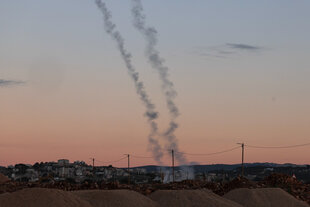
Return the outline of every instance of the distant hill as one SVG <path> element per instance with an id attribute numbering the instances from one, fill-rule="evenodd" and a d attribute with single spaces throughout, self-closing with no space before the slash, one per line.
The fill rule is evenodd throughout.
<path id="1" fill-rule="evenodd" d="M 241 167 L 241 164 L 213 164 L 209 165 L 188 165 L 186 166 L 193 167 L 195 172 L 197 173 L 210 172 L 208 171 L 223 170 L 227 171 L 229 170 L 233 170 Z M 271 163 L 244 163 L 245 167 L 259 167 L 257 166 L 264 167 L 305 167 L 308 165 L 299 165 L 288 163 L 283 164 Z M 132 169 L 142 168 L 147 170 L 147 172 L 153 172 L 158 171 L 161 169 L 159 168 L 166 169 L 171 167 L 169 166 L 160 166 L 152 165 L 149 165 L 145 166 L 133 167 Z M 177 166 L 176 169 L 178 169 L 183 166 Z"/>

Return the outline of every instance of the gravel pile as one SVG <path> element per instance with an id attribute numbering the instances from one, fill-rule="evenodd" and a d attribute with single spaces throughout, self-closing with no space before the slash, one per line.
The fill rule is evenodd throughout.
<path id="1" fill-rule="evenodd" d="M 89 190 L 85 191 L 79 191 L 71 192 L 75 195 L 86 201 L 87 201 L 94 207 L 159 207 L 156 202 L 153 201 L 149 198 L 141 194 L 134 191 L 126 190 Z"/>
<path id="2" fill-rule="evenodd" d="M 245 207 L 271 207 L 275 206 L 282 207 L 308 207 L 310 206 L 306 203 L 298 200 L 283 190 L 279 188 L 261 188 L 255 189 L 239 188 L 241 189 L 236 189 L 231 191 L 224 195 L 224 198 L 226 198 L 236 202 L 244 206 Z"/>
<path id="3" fill-rule="evenodd" d="M 77 196 L 69 192 L 64 191 L 60 190 L 51 189 L 35 188 L 24 189 L 13 193 L 5 193 L 0 195 L 0 206 L 3 207 L 92 207 L 88 202 L 83 200 Z"/>
<path id="4" fill-rule="evenodd" d="M 152 200 L 156 201 L 162 207 L 241 207 L 241 205 L 217 195 L 209 191 L 205 190 L 160 190 L 153 193 L 149 196 Z"/>

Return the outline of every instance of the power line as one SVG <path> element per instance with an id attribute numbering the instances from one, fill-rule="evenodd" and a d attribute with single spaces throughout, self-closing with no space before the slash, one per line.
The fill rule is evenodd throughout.
<path id="1" fill-rule="evenodd" d="M 244 147 L 252 148 L 269 149 L 277 149 L 294 148 L 299 147 L 310 146 L 310 143 L 306 143 L 302 144 L 285 146 L 262 146 L 250 145 L 244 144 Z M 188 153 L 184 152 L 174 151 L 175 154 L 183 154 L 191 156 L 208 156 L 221 154 L 233 151 L 242 147 L 243 146 L 239 146 L 225 150 L 211 153 Z M 127 155 L 117 160 L 109 161 L 101 161 L 96 159 L 97 162 L 102 163 L 115 163 L 123 160 L 129 157 Z M 155 157 L 149 156 L 131 155 L 130 155 L 131 157 L 141 159 L 152 159 Z"/>
<path id="2" fill-rule="evenodd" d="M 127 158 L 127 156 L 125 156 L 117 160 L 111 161 L 101 161 L 96 159 L 96 161 L 102 163 L 102 164 L 107 163 L 114 163 L 118 162 Z"/>
<path id="3" fill-rule="evenodd" d="M 130 156 L 136 158 L 148 159 L 155 158 L 153 157 L 139 156 L 137 155 L 132 155 Z"/>
<path id="4" fill-rule="evenodd" d="M 306 143 L 304 144 L 293 145 L 287 146 L 259 146 L 249 145 L 245 145 L 246 147 L 253 148 L 258 148 L 273 149 L 277 149 L 292 148 L 301 147 L 305 146 L 309 146 L 310 144 L 310 143 Z"/>
<path id="5" fill-rule="evenodd" d="M 241 147 L 242 146 L 237 146 L 239 147 L 236 147 L 222 151 L 214 152 L 215 153 L 200 154 L 189 153 L 181 152 L 174 152 L 180 154 L 184 154 L 194 156 L 207 156 L 220 154 L 232 151 L 237 149 Z"/>

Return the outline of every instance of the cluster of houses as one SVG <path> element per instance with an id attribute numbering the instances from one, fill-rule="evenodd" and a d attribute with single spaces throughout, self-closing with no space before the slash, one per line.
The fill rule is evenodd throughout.
<path id="1" fill-rule="evenodd" d="M 76 161 L 71 163 L 66 159 L 61 159 L 56 162 L 35 163 L 34 165 L 18 164 L 14 166 L 8 166 L 5 173 L 8 176 L 13 180 L 17 181 L 34 182 L 38 181 L 41 179 L 51 178 L 56 181 L 67 180 L 78 183 L 82 182 L 89 179 L 104 180 L 109 181 L 107 180 L 116 179 L 128 176 L 127 170 L 110 166 L 95 167 L 88 165 L 82 161 Z M 141 169 L 138 170 L 141 171 Z"/>

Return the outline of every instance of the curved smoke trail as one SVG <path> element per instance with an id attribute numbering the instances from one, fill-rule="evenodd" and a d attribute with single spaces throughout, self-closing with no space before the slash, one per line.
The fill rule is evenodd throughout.
<path id="1" fill-rule="evenodd" d="M 155 109 L 155 105 L 151 101 L 148 96 L 144 86 L 143 82 L 139 80 L 139 75 L 135 68 L 132 64 L 131 54 L 125 49 L 124 44 L 124 40 L 119 31 L 115 30 L 116 26 L 111 20 L 111 16 L 112 17 L 110 12 L 107 8 L 105 3 L 100 0 L 95 0 L 97 6 L 103 14 L 104 26 L 106 33 L 109 34 L 116 43 L 122 58 L 127 68 L 129 75 L 135 84 L 136 92 L 145 106 L 146 108 L 145 116 L 148 118 L 148 122 L 150 126 L 151 131 L 148 137 L 149 144 L 150 150 L 151 150 L 156 161 L 161 164 L 161 160 L 163 156 L 162 150 L 160 145 L 155 137 L 157 134 L 158 129 L 157 124 L 155 121 L 158 117 L 158 113 Z"/>
<path id="2" fill-rule="evenodd" d="M 178 124 L 176 123 L 176 119 L 179 115 L 179 111 L 174 101 L 175 97 L 176 97 L 177 93 L 174 88 L 173 83 L 169 80 L 168 67 L 164 65 L 164 59 L 160 57 L 160 53 L 156 50 L 156 45 L 158 41 L 157 36 L 157 32 L 155 28 L 146 26 L 145 19 L 145 15 L 141 13 L 143 12 L 143 8 L 142 4 L 140 0 L 132 0 L 132 4 L 133 6 L 131 11 L 134 18 L 134 25 L 137 30 L 142 33 L 146 40 L 147 44 L 145 53 L 151 66 L 158 71 L 162 84 L 162 88 L 164 92 L 166 100 L 166 103 L 170 113 L 171 119 L 169 124 L 169 128 L 165 131 L 163 135 L 168 143 L 167 148 L 170 149 L 174 149 L 175 151 L 179 151 L 178 142 L 177 138 L 174 134 L 176 129 L 178 128 Z M 180 164 L 185 164 L 187 163 L 186 159 L 183 154 L 178 154 L 176 157 Z"/>

